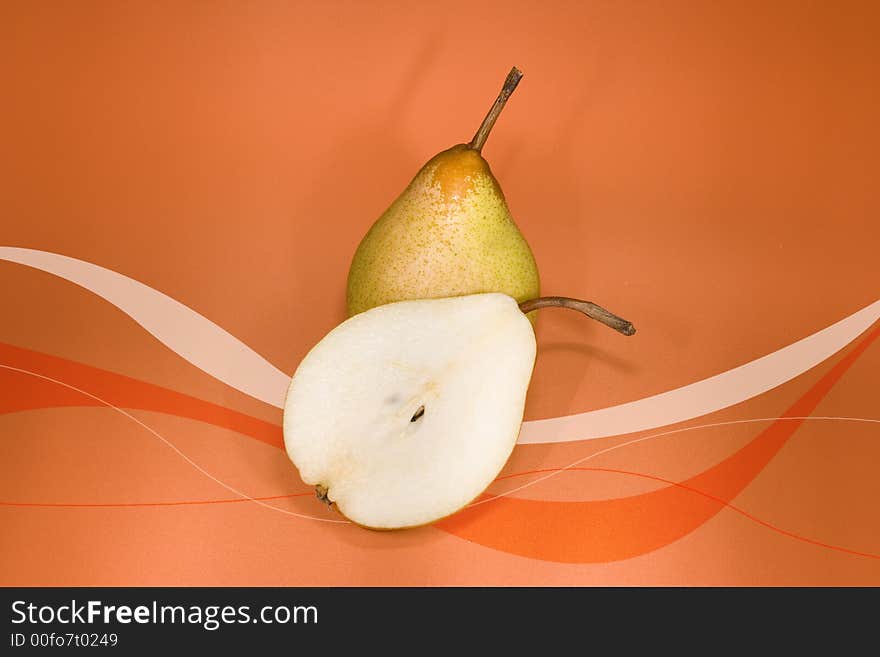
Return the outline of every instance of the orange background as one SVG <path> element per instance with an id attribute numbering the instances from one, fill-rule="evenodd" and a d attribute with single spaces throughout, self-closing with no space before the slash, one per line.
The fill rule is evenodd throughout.
<path id="1" fill-rule="evenodd" d="M 266 2 L 5 2 L 0 9 L 0 69 L 4 81 L 0 128 L 0 244 L 61 253 L 118 271 L 175 298 L 224 328 L 286 372 L 343 316 L 347 266 L 361 236 L 430 155 L 470 138 L 512 64 L 526 73 L 484 150 L 540 266 L 543 292 L 595 299 L 634 321 L 640 332 L 629 340 L 566 313 L 545 313 L 538 325 L 539 354 L 525 419 L 561 416 L 635 400 L 729 370 L 811 334 L 880 298 L 878 198 L 880 14 L 875 3 L 713 2 L 300 3 Z M 680 538 L 627 558 L 611 549 L 623 540 L 584 523 L 556 533 L 522 534 L 515 545 L 488 545 L 485 536 L 505 530 L 486 505 L 445 526 L 388 534 L 290 517 L 231 497 L 141 427 L 110 409 L 61 406 L 0 413 L 0 583 L 7 585 L 204 584 L 880 584 L 879 461 L 877 424 L 803 423 L 732 503 Z M 182 360 L 109 304 L 54 276 L 0 260 L 0 342 L 132 377 L 279 425 L 280 411 L 229 388 Z M 588 464 L 607 471 L 570 471 L 514 494 L 522 500 L 597 501 L 636 495 L 700 475 L 743 447 L 767 426 L 746 424 L 689 432 L 619 450 Z M 217 477 L 258 498 L 306 491 L 282 450 L 232 430 L 158 411 L 131 411 Z M 880 344 L 855 359 L 812 413 L 877 418 Z M 629 437 L 518 447 L 493 493 L 534 476 L 519 473 L 562 466 Z M 839 356 L 770 393 L 689 424 L 779 416 L 833 369 Z M 571 543 L 608 546 L 609 559 L 561 561 Z M 322 507 L 308 495 L 272 501 L 277 507 L 321 517 Z M 647 537 L 663 519 L 647 516 L 626 532 Z M 0 381 L 5 398 L 27 385 L 9 372 Z"/>

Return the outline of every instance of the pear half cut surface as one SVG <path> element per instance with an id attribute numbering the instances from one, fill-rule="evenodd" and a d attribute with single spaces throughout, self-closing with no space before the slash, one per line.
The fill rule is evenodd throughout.
<path id="1" fill-rule="evenodd" d="M 380 306 L 355 316 L 336 327 L 307 354 L 293 376 L 285 402 L 283 428 L 286 451 L 304 480 L 352 522 L 375 529 L 393 529 L 429 524 L 461 509 L 487 488 L 505 464 L 518 438 L 526 395 L 535 360 L 536 346 L 532 325 L 512 297 L 498 292 L 450 298 L 403 301 Z"/>

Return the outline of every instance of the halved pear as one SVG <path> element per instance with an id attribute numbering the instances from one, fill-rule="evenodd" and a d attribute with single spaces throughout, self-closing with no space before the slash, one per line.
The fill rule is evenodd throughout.
<path id="1" fill-rule="evenodd" d="M 283 427 L 286 451 L 304 479 L 351 521 L 370 528 L 391 529 L 428 524 L 458 511 L 485 490 L 504 466 L 516 442 L 521 425 L 526 394 L 535 361 L 536 347 L 532 325 L 513 298 L 497 292 L 459 297 L 395 302 L 358 314 L 335 328 L 308 353 L 292 377 L 285 404 Z"/>

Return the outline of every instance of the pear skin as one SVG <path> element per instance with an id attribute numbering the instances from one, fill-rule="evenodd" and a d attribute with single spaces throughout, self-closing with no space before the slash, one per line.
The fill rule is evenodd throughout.
<path id="1" fill-rule="evenodd" d="M 461 144 L 440 153 L 429 161 L 368 232 L 355 253 L 348 276 L 347 307 L 350 316 L 377 306 L 403 300 L 445 297 L 487 292 L 502 292 L 521 302 L 539 296 L 540 286 L 537 266 L 530 247 L 514 222 L 501 189 L 483 156 L 469 145 Z"/>

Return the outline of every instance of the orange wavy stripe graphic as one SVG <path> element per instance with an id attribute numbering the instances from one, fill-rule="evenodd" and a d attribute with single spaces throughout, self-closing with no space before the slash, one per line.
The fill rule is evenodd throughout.
<path id="1" fill-rule="evenodd" d="M 216 404 L 116 373 L 8 344 L 0 343 L 0 363 L 57 379 L 74 386 L 86 389 L 118 407 L 162 412 L 201 421 L 246 435 L 278 448 L 283 448 L 282 427 Z M 100 402 L 82 395 L 75 391 L 42 379 L 6 369 L 0 369 L 0 388 L 5 392 L 0 398 L 0 413 L 55 407 L 103 406 Z"/>
<path id="2" fill-rule="evenodd" d="M 875 559 L 879 556 L 812 540 L 776 527 L 732 505 L 730 501 L 754 479 L 803 422 L 803 420 L 779 420 L 768 427 L 743 448 L 715 466 L 683 482 L 672 482 L 650 475 L 619 471 L 668 483 L 667 488 L 627 498 L 582 502 L 561 502 L 504 497 L 465 510 L 436 526 L 461 538 L 513 554 L 551 561 L 580 563 L 622 560 L 657 549 L 690 533 L 726 506 L 779 533 L 816 545 Z M 0 343 L 0 362 L 85 388 L 118 406 L 163 412 L 210 423 L 282 448 L 281 427 L 200 399 L 121 375 L 30 350 Z M 0 386 L 7 392 L 0 401 L 0 413 L 59 406 L 101 406 L 98 402 L 57 384 L 18 372 L 0 369 Z M 880 326 L 874 329 L 785 412 L 783 419 L 808 416 L 845 372 L 879 335 Z M 245 499 L 115 504 L 51 504 L 2 502 L 1 506 L 52 506 L 67 507 L 166 506 L 231 503 Z M 311 494 L 303 493 L 265 498 L 274 499 Z M 529 474 L 515 473 L 504 478 Z"/>
<path id="3" fill-rule="evenodd" d="M 613 468 L 581 466 L 577 467 L 542 469 L 514 473 L 495 479 L 499 481 L 534 474 L 541 474 L 558 472 L 562 470 L 611 473 L 642 478 L 682 488 L 690 493 L 706 497 L 718 502 L 727 508 L 762 526 L 787 537 L 821 547 L 863 557 L 880 560 L 880 554 L 865 552 L 813 539 L 787 530 L 762 519 L 735 505 L 696 489 L 692 488 L 685 484 L 649 474 Z"/>
<path id="4" fill-rule="evenodd" d="M 485 504 L 467 508 L 436 526 L 458 537 L 509 553 L 549 561 L 573 563 L 595 563 L 622 560 L 650 552 L 682 538 L 714 516 L 751 482 L 802 424 L 803 420 L 775 421 L 740 450 L 711 468 L 677 485 L 626 498 L 579 502 L 534 500 L 511 497 L 499 497 Z M 880 334 L 879 326 L 873 330 L 790 407 L 782 417 L 807 417 L 847 370 Z M 693 490 L 704 494 L 695 496 Z"/>

